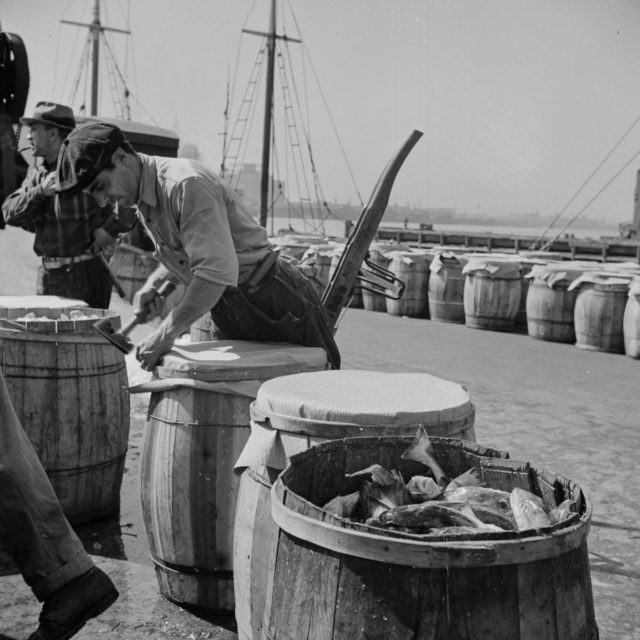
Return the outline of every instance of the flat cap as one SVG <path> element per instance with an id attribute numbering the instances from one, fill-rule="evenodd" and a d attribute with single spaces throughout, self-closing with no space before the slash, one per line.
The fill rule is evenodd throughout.
<path id="1" fill-rule="evenodd" d="M 63 142 L 58 157 L 56 179 L 57 177 L 56 191 L 60 193 L 69 193 L 84 189 L 96 178 L 99 173 L 111 163 L 111 156 L 119 148 L 125 146 L 127 142 L 121 130 L 113 124 L 102 122 L 88 122 L 73 130 Z"/>

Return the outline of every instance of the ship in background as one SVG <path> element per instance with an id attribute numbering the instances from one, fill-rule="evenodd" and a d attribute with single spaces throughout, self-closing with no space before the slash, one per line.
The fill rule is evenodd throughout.
<path id="1" fill-rule="evenodd" d="M 277 0 L 269 0 L 268 30 L 241 29 L 241 46 L 245 35 L 251 36 L 254 59 L 248 63 L 249 73 L 243 74 L 237 70 L 241 59 L 246 62 L 249 45 L 239 47 L 236 71 L 227 91 L 223 153 L 219 173 L 242 197 L 259 221 L 272 235 L 293 233 L 326 236 L 325 222 L 331 220 L 345 220 L 357 218 L 363 206 L 363 200 L 353 178 L 353 174 L 311 61 L 304 45 L 299 26 L 291 6 L 286 13 L 279 14 Z M 322 102 L 326 108 L 326 118 L 335 134 L 335 156 L 342 156 L 346 171 L 350 175 L 359 207 L 329 203 L 325 197 L 319 170 L 315 160 L 311 135 L 309 87 L 315 79 L 313 96 L 316 106 Z M 261 145 L 261 163 L 248 161 L 248 149 Z M 236 85 L 242 74 L 245 83 L 240 96 L 234 105 Z M 286 223 L 286 229 L 276 230 L 276 220 Z M 258 118 L 260 102 L 263 107 L 261 122 L 254 126 Z M 289 35 L 290 29 L 294 29 L 294 35 Z"/>

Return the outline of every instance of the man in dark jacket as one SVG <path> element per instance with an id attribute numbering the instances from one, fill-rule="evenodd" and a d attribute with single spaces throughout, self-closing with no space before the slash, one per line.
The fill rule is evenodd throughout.
<path id="1" fill-rule="evenodd" d="M 29 170 L 21 186 L 6 198 L 2 207 L 5 222 L 9 225 L 20 227 L 35 234 L 34 251 L 42 260 L 38 275 L 37 293 L 84 300 L 91 307 L 108 309 L 113 285 L 98 253 L 113 242 L 118 233 L 129 229 L 135 218 L 125 223 L 114 216 L 112 207 L 100 207 L 92 198 L 82 193 L 63 196 L 56 195 L 54 190 L 56 162 L 62 142 L 75 126 L 75 118 L 70 107 L 50 102 L 41 102 L 36 105 L 33 117 L 22 117 L 21 122 L 30 128 L 29 139 L 35 157 L 39 158 L 38 163 Z"/>

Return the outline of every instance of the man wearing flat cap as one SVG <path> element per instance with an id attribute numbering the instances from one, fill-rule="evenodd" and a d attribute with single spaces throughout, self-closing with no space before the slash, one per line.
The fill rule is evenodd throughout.
<path id="1" fill-rule="evenodd" d="M 20 188 L 9 195 L 1 206 L 6 224 L 19 227 L 35 234 L 34 251 L 43 260 L 38 272 L 37 293 L 84 300 L 92 308 L 108 308 L 111 296 L 112 284 L 104 265 L 97 254 L 112 242 L 119 233 L 129 229 L 131 221 L 125 224 L 114 216 L 112 207 L 100 207 L 93 199 L 82 193 L 60 197 L 55 194 L 55 173 L 57 157 L 63 140 L 76 125 L 73 112 L 69 107 L 51 102 L 38 102 L 32 117 L 21 117 L 21 122 L 30 128 L 28 137 L 35 157 L 39 159 L 35 166 L 30 168 Z"/>
<path id="2" fill-rule="evenodd" d="M 324 348 L 332 367 L 339 368 L 340 356 L 322 304 L 310 281 L 292 264 L 275 253 L 264 228 L 258 225 L 233 189 L 220 178 L 198 162 L 184 158 L 165 158 L 136 153 L 115 125 L 104 123 L 87 123 L 73 131 L 64 141 L 58 160 L 58 191 L 63 194 L 82 191 L 94 197 L 100 205 L 135 207 L 139 219 L 154 241 L 157 257 L 162 264 L 137 294 L 134 303 L 140 313 L 147 308 L 164 278 L 187 285 L 185 296 L 153 332 L 138 344 L 136 354 L 143 367 L 150 370 L 172 346 L 174 339 L 210 310 L 219 337 L 238 340 L 281 341 Z"/>

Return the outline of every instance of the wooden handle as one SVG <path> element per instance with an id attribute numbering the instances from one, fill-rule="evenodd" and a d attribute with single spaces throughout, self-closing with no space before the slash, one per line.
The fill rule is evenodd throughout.
<path id="1" fill-rule="evenodd" d="M 409 153 L 423 134 L 415 129 L 401 147 L 388 163 L 375 186 L 369 202 L 363 210 L 348 240 L 339 262 L 331 278 L 322 298 L 323 305 L 329 317 L 330 325 L 334 332 L 342 310 L 348 305 L 356 280 L 357 274 L 371 244 L 387 206 L 394 181 L 401 167 Z"/>
<path id="2" fill-rule="evenodd" d="M 98 252 L 98 256 L 104 266 L 109 278 L 117 292 L 119 296 L 123 299 L 126 297 L 126 293 L 122 285 L 117 277 L 111 268 L 108 261 L 102 252 Z"/>

